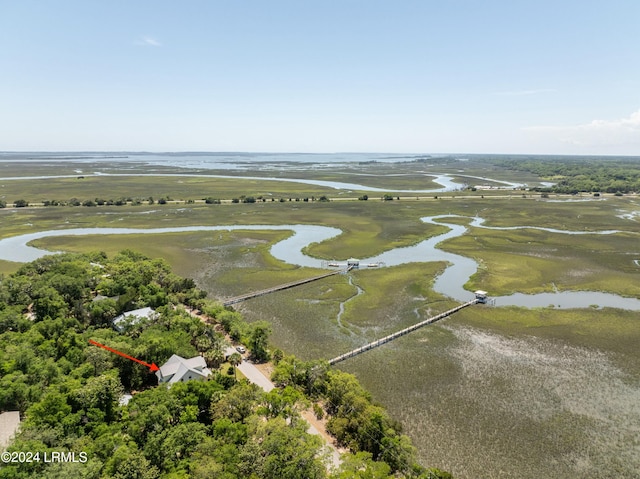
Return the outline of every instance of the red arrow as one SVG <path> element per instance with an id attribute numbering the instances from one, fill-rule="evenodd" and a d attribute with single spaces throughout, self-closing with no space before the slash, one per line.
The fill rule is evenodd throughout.
<path id="1" fill-rule="evenodd" d="M 155 363 L 149 364 L 133 357 L 122 352 L 97 342 L 93 340 L 89 339 L 89 343 L 121 356 L 125 358 L 136 362 L 141 364 L 150 369 L 150 372 L 154 372 L 159 370 L 159 367 Z"/>

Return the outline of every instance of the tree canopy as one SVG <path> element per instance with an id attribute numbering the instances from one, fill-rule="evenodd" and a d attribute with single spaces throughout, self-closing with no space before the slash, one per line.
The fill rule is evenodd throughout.
<path id="1" fill-rule="evenodd" d="M 246 324 L 239 314 L 205 298 L 193 281 L 174 275 L 164 260 L 150 259 L 127 250 L 109 259 L 104 253 L 51 255 L 22 266 L 17 273 L 0 279 L 0 411 L 18 410 L 23 418 L 21 429 L 8 451 L 84 453 L 84 461 L 12 463 L 0 467 L 0 478 L 55 478 L 59 477 L 108 478 L 259 478 L 440 477 L 415 464 L 412 445 L 382 408 L 373 404 L 352 375 L 332 370 L 323 362 L 304 363 L 278 353 L 278 365 L 274 377 L 281 387 L 267 393 L 245 380 L 221 372 L 225 357 L 210 353 L 208 361 L 214 372 L 207 381 L 188 381 L 167 387 L 142 365 L 89 344 L 89 338 L 149 363 L 163 364 L 172 354 L 188 357 L 224 349 L 223 328 L 247 342 L 255 358 L 267 358 L 269 323 Z M 308 434 L 299 413 L 313 401 L 321 401 L 329 417 L 329 428 L 340 443 L 357 453 L 335 471 L 328 470 L 320 437 Z M 130 323 L 119 333 L 111 322 L 122 311 L 149 306 L 159 314 Z M 212 324 L 192 315 L 183 305 L 196 306 L 210 316 Z M 132 394 L 129 402 L 123 401 L 125 392 Z M 239 364 L 235 356 L 230 364 Z"/>
<path id="2" fill-rule="evenodd" d="M 637 158 L 586 158 L 564 157 L 537 157 L 533 158 L 506 159 L 496 160 L 497 165 L 513 170 L 531 172 L 552 183 L 550 186 L 537 188 L 534 190 L 550 192 L 574 194 L 581 192 L 592 192 L 621 193 L 640 192 L 640 163 Z"/>

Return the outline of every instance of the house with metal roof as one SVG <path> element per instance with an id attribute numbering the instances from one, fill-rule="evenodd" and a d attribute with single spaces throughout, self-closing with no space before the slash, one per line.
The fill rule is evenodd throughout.
<path id="1" fill-rule="evenodd" d="M 182 382 L 190 380 L 206 380 L 212 371 L 206 367 L 206 362 L 202 356 L 197 356 L 192 358 L 186 359 L 174 354 L 170 357 L 168 361 L 162 365 L 156 373 L 159 383 L 165 383 L 172 384 L 178 382 Z"/>
<path id="2" fill-rule="evenodd" d="M 123 332 L 127 325 L 131 325 L 136 323 L 142 319 L 154 319 L 158 317 L 158 313 L 153 309 L 149 307 L 142 308 L 125 312 L 113 319 L 112 323 L 114 328 L 119 332 Z"/>

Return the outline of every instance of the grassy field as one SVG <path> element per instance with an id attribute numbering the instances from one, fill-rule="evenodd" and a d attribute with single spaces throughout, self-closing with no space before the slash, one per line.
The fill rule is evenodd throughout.
<path id="1" fill-rule="evenodd" d="M 380 162 L 373 164 L 344 163 L 320 168 L 310 168 L 308 164 L 289 162 L 266 163 L 261 165 L 246 163 L 239 169 L 213 169 L 181 168 L 179 173 L 260 176 L 273 176 L 285 178 L 300 178 L 361 184 L 373 187 L 394 190 L 410 189 L 414 190 L 440 188 L 440 185 L 432 181 L 433 175 L 446 174 L 455 178 L 462 184 L 484 184 L 498 186 L 502 183 L 486 180 L 481 180 L 473 177 L 489 177 L 504 181 L 537 185 L 540 179 L 529 173 L 512 171 L 497 167 L 484 159 L 470 159 L 462 162 L 452 158 L 433 158 L 426 161 Z M 0 178 L 7 177 L 49 175 L 72 175 L 78 177 L 94 173 L 121 174 L 176 173 L 177 169 L 170 166 L 156 165 L 151 166 L 131 158 L 127 159 L 114 158 L 110 159 L 77 161 L 35 160 L 26 160 L 18 162 L 0 162 Z"/>
<path id="2" fill-rule="evenodd" d="M 168 197 L 179 200 L 196 200 L 208 197 L 227 199 L 243 196 L 263 197 L 267 199 L 318 197 L 324 195 L 337 198 L 345 196 L 353 197 L 365 193 L 366 189 L 351 191 L 293 182 L 263 181 L 240 178 L 212 178 L 205 175 L 274 177 L 286 179 L 304 178 L 310 180 L 334 181 L 387 189 L 390 194 L 400 190 L 425 190 L 441 188 L 441 185 L 432 181 L 433 177 L 420 170 L 412 173 L 397 173 L 397 165 L 381 165 L 382 170 L 374 174 L 365 172 L 361 166 L 334 171 L 262 171 L 209 170 L 204 173 L 197 170 L 181 170 L 182 176 L 142 176 L 150 174 L 176 173 L 165 167 L 150 167 L 135 163 L 114 163 L 105 168 L 104 163 L 78 164 L 76 169 L 72 166 L 55 167 L 54 163 L 31 162 L 22 164 L 0 164 L 0 177 L 74 175 L 70 178 L 56 178 L 17 180 L 5 180 L 0 183 L 0 198 L 10 203 L 22 198 L 34 204 L 48 200 L 67 201 L 72 198 L 83 200 L 99 198 L 105 199 L 132 198 L 142 199 Z M 89 176 L 94 172 L 132 176 Z M 379 198 L 383 193 L 369 193 L 372 198 Z"/>
<path id="3" fill-rule="evenodd" d="M 615 471 L 614 477 L 634 478 L 638 469 L 637 440 L 638 409 L 638 383 L 600 350 L 569 345 L 560 339 L 540 339 L 530 331 L 521 336 L 510 336 L 468 326 L 464 318 L 454 317 L 438 326 L 422 330 L 389 345 L 344 363 L 341 367 L 359 376 L 367 388 L 401 420 L 420 452 L 424 462 L 446 468 L 457 477 L 486 478 L 588 477 L 592 470 Z"/>
<path id="4" fill-rule="evenodd" d="M 243 196 L 264 197 L 270 201 L 271 198 L 300 198 L 325 195 L 339 196 L 343 193 L 332 188 L 320 187 L 299 183 L 271 181 L 263 181 L 229 178 L 214 178 L 187 176 L 178 177 L 110 176 L 88 176 L 81 179 L 75 178 L 54 178 L 38 180 L 13 180 L 4 182 L 1 192 L 9 203 L 21 198 L 33 203 L 49 200 L 67 201 L 72 198 L 77 198 L 81 201 L 98 198 L 106 199 L 135 198 L 143 199 L 167 197 L 181 201 L 203 199 L 208 197 L 226 199 Z"/>
<path id="5" fill-rule="evenodd" d="M 630 234 L 585 236 L 577 240 L 575 236 L 530 229 L 526 230 L 502 231 L 473 228 L 468 235 L 451 240 L 444 248 L 448 251 L 474 258 L 481 263 L 481 267 L 468 286 L 469 290 L 485 289 L 496 295 L 510 294 L 517 291 L 529 293 L 558 290 L 583 290 L 611 292 L 633 297 L 640 293 L 636 280 L 638 269 L 634 262 L 635 256 L 628 253 L 634 251 L 640 254 L 638 246 L 639 236 Z"/>
<path id="6" fill-rule="evenodd" d="M 417 446 L 423 463 L 452 471 L 457 478 L 523 478 L 556 477 L 581 478 L 596 470 L 624 478 L 633 478 L 640 466 L 637 425 L 640 421 L 640 330 L 637 313 L 612 309 L 595 310 L 587 306 L 579 310 L 470 307 L 439 323 L 340 364 L 356 375 L 403 425 Z M 485 218 L 487 226 L 536 226 L 579 231 L 619 229 L 627 232 L 613 235 L 570 235 L 533 230 L 494 230 L 472 227 L 466 235 L 440 244 L 443 249 L 476 259 L 482 265 L 467 289 L 483 288 L 494 294 L 559 290 L 596 290 L 640 297 L 640 268 L 633 261 L 640 258 L 638 198 L 628 197 L 576 202 L 539 201 L 518 193 L 505 196 L 451 194 L 425 200 L 310 203 L 297 202 L 224 205 L 167 205 L 84 208 L 25 208 L 0 210 L 0 238 L 45 229 L 110 226 L 147 227 L 224 224 L 317 224 L 338 227 L 344 232 L 335 239 L 307 247 L 307 254 L 326 259 L 369 256 L 392 248 L 411 245 L 447 229 L 421 222 L 420 217 L 445 214 Z M 332 357 L 455 305 L 432 290 L 433 281 L 444 263 L 414 263 L 406 265 L 337 275 L 304 286 L 247 301 L 237 306 L 249 320 L 267 319 L 273 325 L 273 344 L 306 359 Z M 35 244 L 46 249 L 76 251 L 101 250 L 111 253 L 126 248 L 167 259 L 178 274 L 193 278 L 214 297 L 226 297 L 317 274 L 317 270 L 286 265 L 269 255 L 269 246 L 290 234 L 282 231 L 236 231 L 180 234 L 61 237 L 41 239 Z M 176 193 L 207 190 L 207 182 L 175 185 Z M 66 194 L 78 197 L 88 183 L 73 179 Z M 0 262 L 1 272 L 15 271 L 16 263 Z M 468 218 L 455 217 L 445 220 L 468 225 Z M 127 187 L 151 181 L 133 177 Z M 144 192 L 158 185 L 142 184 Z M 249 182 L 233 187 L 245 189 Z"/>

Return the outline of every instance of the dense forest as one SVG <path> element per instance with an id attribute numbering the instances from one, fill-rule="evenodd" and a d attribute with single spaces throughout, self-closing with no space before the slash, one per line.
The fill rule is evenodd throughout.
<path id="1" fill-rule="evenodd" d="M 240 478 L 446 478 L 450 474 L 416 464 L 412 444 L 382 407 L 375 405 L 353 375 L 330 368 L 325 361 L 304 362 L 275 350 L 272 355 L 268 346 L 269 323 L 246 323 L 240 314 L 206 298 L 191 280 L 174 275 L 166 262 L 125 251 L 110 259 L 104 253 L 51 255 L 25 265 L 13 275 L 0 278 L 0 411 L 19 411 L 22 419 L 20 431 L 7 451 L 40 453 L 38 462 L 0 464 L 0 478 Z M 207 381 L 192 380 L 166 387 L 144 366 L 89 344 L 90 338 L 148 363 L 163 364 L 173 353 L 187 358 L 202 354 L 213 373 Z M 248 346 L 255 361 L 273 358 L 275 369 L 272 380 L 279 386 L 268 394 L 238 376 L 223 354 L 227 345 L 226 335 Z M 299 410 L 311 406 L 318 418 L 324 417 L 338 444 L 348 449 L 339 468 L 330 470 L 320 437 L 308 434 Z M 127 322 L 118 332 L 111 323 L 119 313 L 149 306 L 160 314 Z M 75 453 L 75 462 L 46 462 L 53 452 Z M 191 315 L 189 308 L 198 308 L 209 321 Z M 132 395 L 128 403 L 121 400 L 126 392 Z"/>
<path id="2" fill-rule="evenodd" d="M 543 180 L 555 183 L 551 186 L 547 187 L 533 188 L 537 191 L 571 194 L 585 192 L 623 193 L 640 192 L 640 158 L 564 157 L 541 157 L 537 156 L 532 158 L 523 158 L 494 160 L 498 166 L 518 171 L 524 171 L 536 174 Z"/>

